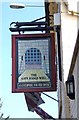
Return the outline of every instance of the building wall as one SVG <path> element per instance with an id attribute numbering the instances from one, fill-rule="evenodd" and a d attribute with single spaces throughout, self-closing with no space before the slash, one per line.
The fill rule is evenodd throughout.
<path id="1" fill-rule="evenodd" d="M 76 43 L 77 35 L 78 28 L 77 25 L 77 21 L 79 18 L 78 18 L 75 16 L 71 15 L 67 13 L 67 9 L 64 4 L 63 2 L 61 5 L 61 34 L 62 38 L 61 36 L 63 47 L 63 61 L 64 75 L 64 81 L 68 80 L 67 79 L 70 66 L 73 53 L 75 44 Z"/>
<path id="2" fill-rule="evenodd" d="M 78 59 L 75 65 L 75 67 L 73 73 L 75 77 L 75 84 L 76 88 L 75 86 L 76 95 L 75 93 L 76 98 L 75 100 L 71 100 L 67 97 L 65 85 L 65 81 L 67 81 L 68 76 L 71 63 L 73 53 L 76 42 L 78 30 L 79 27 L 78 26 L 79 17 L 71 15 L 68 14 L 67 8 L 63 2 L 61 4 L 61 38 L 63 49 L 62 47 L 63 51 L 63 70 L 64 72 L 63 79 L 61 87 L 62 93 L 61 95 L 62 103 L 61 118 L 76 118 L 78 117 L 79 119 L 79 109 L 78 111 L 79 105 L 78 106 L 79 96 L 78 97 L 79 90 L 78 86 L 79 82 L 79 69 L 78 71 L 79 67 L 79 58 L 76 59 Z"/>
<path id="3" fill-rule="evenodd" d="M 79 49 L 79 47 L 78 48 L 76 47 L 77 49 L 76 50 L 78 51 L 77 57 L 76 54 L 73 54 L 73 58 L 75 58 L 75 60 L 74 63 L 72 62 L 74 65 L 73 71 L 70 73 L 74 75 L 74 80 L 75 80 L 75 99 L 74 100 L 70 100 L 70 116 L 71 116 L 71 118 L 76 118 L 79 119 L 79 102 L 78 101 L 79 101 L 79 50 L 77 50 L 77 49 Z M 72 65 L 70 66 L 70 69 L 72 68 Z M 79 42 L 75 44 L 78 44 Z M 74 51 L 76 51 L 74 50 Z M 79 45 L 78 45 L 79 46 Z M 75 52 L 76 53 L 76 52 Z M 74 63 L 75 63 L 75 64 Z"/>
<path id="4" fill-rule="evenodd" d="M 77 100 L 77 117 L 79 120 L 79 53 L 78 51 L 77 63 L 77 85 L 76 83 L 77 87 L 77 94 L 76 92 Z"/>
<path id="5" fill-rule="evenodd" d="M 67 81 L 68 76 L 70 67 L 73 54 L 75 45 L 76 43 L 77 35 L 79 27 L 78 20 L 79 22 L 79 17 L 72 15 L 68 14 L 68 9 L 67 4 L 64 4 L 64 2 L 61 2 L 61 7 L 60 5 L 61 10 L 60 10 L 61 15 L 60 20 L 61 18 L 61 31 L 60 35 L 61 43 L 61 52 L 62 68 L 62 81 L 58 81 L 58 93 L 59 105 L 58 103 L 59 111 L 59 118 L 79 118 L 79 103 L 78 105 L 79 97 L 79 86 L 78 88 L 79 82 L 79 69 L 78 71 L 79 67 L 79 53 L 77 59 L 75 62 L 75 66 L 73 72 L 75 80 L 75 100 L 70 100 L 66 93 L 66 90 L 65 81 Z M 49 7 L 52 8 L 54 7 Z M 52 11 L 51 9 L 50 11 Z"/>
<path id="6" fill-rule="evenodd" d="M 74 69 L 72 74 L 74 75 L 75 85 L 75 100 L 70 100 L 70 112 L 71 118 L 77 118 L 77 98 L 78 100 L 77 95 L 77 88 L 78 90 L 77 85 L 77 81 L 78 83 L 77 79 L 78 75 L 77 77 L 77 60 L 76 60 Z M 77 59 L 78 59 L 78 58 L 77 57 Z"/>

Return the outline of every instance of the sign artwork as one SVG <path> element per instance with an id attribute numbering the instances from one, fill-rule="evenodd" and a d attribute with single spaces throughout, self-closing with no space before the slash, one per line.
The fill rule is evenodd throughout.
<path id="1" fill-rule="evenodd" d="M 12 35 L 12 91 L 15 92 L 22 92 L 45 91 L 56 90 L 56 74 L 55 57 L 55 45 L 54 34 L 36 34 L 28 35 L 22 34 L 24 35 Z"/>

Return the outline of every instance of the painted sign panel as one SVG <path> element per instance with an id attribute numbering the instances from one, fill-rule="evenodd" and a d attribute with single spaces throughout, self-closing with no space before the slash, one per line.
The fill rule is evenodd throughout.
<path id="1" fill-rule="evenodd" d="M 15 92 L 22 92 L 45 91 L 56 90 L 56 74 L 55 57 L 55 44 L 54 33 L 50 34 L 34 34 L 24 35 L 26 34 L 20 35 L 12 35 L 12 91 Z"/>

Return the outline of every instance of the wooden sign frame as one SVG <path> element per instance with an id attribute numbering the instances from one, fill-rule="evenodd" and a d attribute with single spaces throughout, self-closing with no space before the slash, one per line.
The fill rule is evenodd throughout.
<path id="1" fill-rule="evenodd" d="M 56 91 L 56 73 L 55 52 L 55 33 L 48 33 L 44 34 L 45 33 L 41 34 L 26 34 L 12 35 L 12 92 L 37 92 L 52 91 Z"/>

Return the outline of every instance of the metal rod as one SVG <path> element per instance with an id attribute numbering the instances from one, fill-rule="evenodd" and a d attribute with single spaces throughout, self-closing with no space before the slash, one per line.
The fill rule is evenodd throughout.
<path id="1" fill-rule="evenodd" d="M 35 22 L 42 19 L 46 18 L 46 16 L 42 17 L 32 21 L 33 22 Z"/>
<path id="2" fill-rule="evenodd" d="M 57 100 L 54 98 L 44 93 L 41 93 L 52 99 L 56 101 L 57 102 L 59 102 L 59 100 Z"/>
<path id="3" fill-rule="evenodd" d="M 37 5 L 25 5 L 25 7 L 46 7 L 41 5 L 39 5 L 41 6 Z"/>
<path id="4" fill-rule="evenodd" d="M 42 25 L 47 25 L 47 23 L 45 22 L 17 22 L 16 21 L 15 26 L 21 27 L 22 26 L 29 26 Z"/>
<path id="5" fill-rule="evenodd" d="M 53 27 L 48 26 L 46 27 L 33 27 L 21 28 L 10 28 L 8 29 L 12 32 L 18 32 L 23 31 L 21 32 L 28 31 L 40 31 L 53 30 Z"/>
<path id="6" fill-rule="evenodd" d="M 62 80 L 62 72 L 61 59 L 61 50 L 60 37 L 60 27 L 57 27 L 56 29 L 57 33 L 57 37 L 58 47 L 58 55 L 59 67 L 59 78 L 61 82 Z"/>

